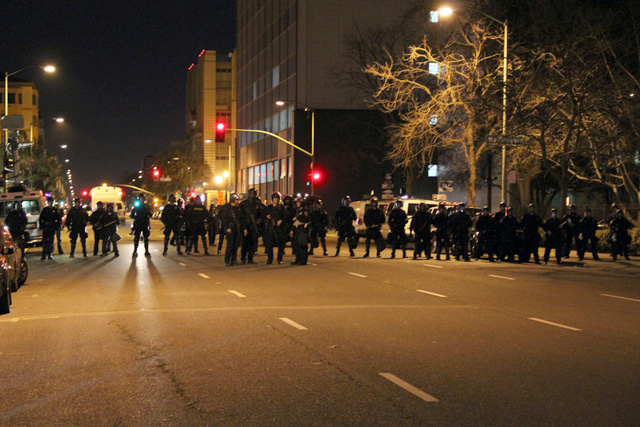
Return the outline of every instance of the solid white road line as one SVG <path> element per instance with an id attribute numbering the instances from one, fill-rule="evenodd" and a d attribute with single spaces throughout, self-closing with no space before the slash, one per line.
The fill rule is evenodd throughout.
<path id="1" fill-rule="evenodd" d="M 185 267 L 188 265 L 186 264 L 181 262 L 177 263 L 181 266 Z"/>
<path id="2" fill-rule="evenodd" d="M 303 326 L 288 318 L 278 318 L 282 321 L 299 330 L 307 330 L 307 328 Z"/>
<path id="3" fill-rule="evenodd" d="M 514 278 L 509 277 L 494 275 L 488 275 L 489 277 L 500 278 L 498 279 L 513 280 L 517 280 Z"/>
<path id="4" fill-rule="evenodd" d="M 612 295 L 606 294 L 601 294 L 601 296 L 613 298 L 625 300 L 636 302 L 640 302 L 640 300 L 639 299 L 635 299 L 624 297 Z"/>
<path id="5" fill-rule="evenodd" d="M 415 290 L 418 292 L 434 296 L 442 298 L 447 298 L 447 296 L 431 292 L 430 292 L 423 290 Z"/>
<path id="6" fill-rule="evenodd" d="M 423 400 L 427 402 L 438 402 L 438 399 L 437 399 L 421 390 L 406 382 L 392 374 L 388 373 L 378 373 L 383 377 L 402 388 L 418 397 Z"/>
<path id="7" fill-rule="evenodd" d="M 350 272 L 348 274 L 358 277 L 365 278 L 367 278 L 367 276 L 356 273 Z"/>
<path id="8" fill-rule="evenodd" d="M 436 265 L 428 264 L 423 264 L 423 266 L 428 267 L 435 268 L 437 268 L 441 269 L 445 267 Z"/>
<path id="9" fill-rule="evenodd" d="M 527 318 L 530 320 L 550 325 L 566 329 L 573 331 L 581 331 L 581 329 L 568 326 L 540 319 L 536 318 Z"/>
<path id="10" fill-rule="evenodd" d="M 241 298 L 246 298 L 246 296 L 234 290 L 229 290 L 229 292 Z"/>
<path id="11" fill-rule="evenodd" d="M 199 273 L 199 276 L 205 279 L 209 279 L 210 277 L 207 275 L 203 273 Z"/>

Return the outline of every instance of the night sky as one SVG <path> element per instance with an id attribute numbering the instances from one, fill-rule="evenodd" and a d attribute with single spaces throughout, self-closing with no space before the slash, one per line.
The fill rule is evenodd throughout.
<path id="1" fill-rule="evenodd" d="M 185 134 L 185 94 L 187 69 L 196 59 L 202 49 L 216 50 L 220 53 L 229 53 L 235 46 L 235 29 L 236 23 L 235 0 L 136 0 L 126 1 L 92 0 L 26 1 L 4 1 L 0 15 L 0 73 L 13 72 L 29 65 L 52 64 L 58 68 L 53 75 L 34 68 L 20 73 L 14 77 L 35 82 L 40 94 L 40 110 L 42 118 L 62 116 L 66 122 L 60 126 L 51 120 L 45 122 L 47 148 L 62 159 L 69 158 L 76 192 L 106 182 L 120 184 L 126 172 L 136 172 L 141 169 L 144 155 L 154 155 Z M 68 143 L 69 148 L 63 151 L 57 147 Z"/>

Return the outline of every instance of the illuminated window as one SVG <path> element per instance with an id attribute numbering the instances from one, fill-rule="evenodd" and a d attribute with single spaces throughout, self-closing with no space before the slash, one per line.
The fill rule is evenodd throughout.
<path id="1" fill-rule="evenodd" d="M 430 62 L 429 65 L 429 73 L 434 75 L 438 75 L 440 70 L 439 69 L 439 64 L 435 62 Z"/>
<path id="2" fill-rule="evenodd" d="M 439 22 L 439 12 L 437 11 L 430 11 L 430 22 L 434 23 Z"/>
<path id="3" fill-rule="evenodd" d="M 437 115 L 430 115 L 430 119 L 429 124 L 432 125 L 436 125 L 438 124 L 438 120 Z"/>
<path id="4" fill-rule="evenodd" d="M 428 168 L 428 177 L 438 177 L 438 166 L 436 165 L 429 165 Z"/>
<path id="5" fill-rule="evenodd" d="M 272 71 L 272 87 L 276 87 L 280 82 L 280 69 L 279 65 L 275 67 L 274 67 Z"/>

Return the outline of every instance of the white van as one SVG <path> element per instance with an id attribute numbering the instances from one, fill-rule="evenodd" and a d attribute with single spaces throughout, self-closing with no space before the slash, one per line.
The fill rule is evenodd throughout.
<path id="1" fill-rule="evenodd" d="M 434 206 L 437 207 L 439 202 L 426 199 L 410 199 L 396 198 L 396 199 L 385 201 L 379 201 L 379 207 L 384 211 L 386 219 L 398 200 L 402 200 L 403 204 L 402 209 L 407 213 L 408 219 L 405 229 L 408 237 L 410 233 L 410 226 L 412 217 L 417 211 L 420 204 L 425 203 L 429 209 Z M 351 205 L 356 212 L 357 218 L 355 227 L 357 235 L 364 236 L 366 231 L 366 227 L 364 223 L 364 215 L 370 204 L 369 200 L 361 201 L 352 202 Z M 381 232 L 384 238 L 386 239 L 390 230 L 387 222 L 381 228 Z"/>
<path id="2" fill-rule="evenodd" d="M 122 202 L 123 190 L 119 187 L 113 187 L 105 185 L 92 188 L 90 192 L 92 209 L 93 207 L 95 209 L 97 202 L 103 202 L 106 209 L 107 203 L 113 203 L 114 207 L 114 211 L 117 215 L 121 224 L 125 224 L 126 214 L 123 201 Z"/>
<path id="3" fill-rule="evenodd" d="M 41 210 L 46 206 L 46 199 L 41 191 L 26 191 L 24 192 L 18 192 L 0 193 L 0 219 L 4 223 L 9 212 L 13 210 L 14 202 L 21 202 L 22 208 L 26 214 L 28 222 L 25 230 L 29 233 L 29 242 L 26 243 L 30 246 L 42 244 L 42 230 L 39 229 L 38 222 Z"/>

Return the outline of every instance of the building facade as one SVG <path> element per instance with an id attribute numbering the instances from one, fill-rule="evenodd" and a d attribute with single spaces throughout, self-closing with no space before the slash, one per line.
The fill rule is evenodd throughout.
<path id="1" fill-rule="evenodd" d="M 314 169 L 324 172 L 313 192 L 325 197 L 341 197 L 346 190 L 356 199 L 375 190 L 378 194 L 385 175 L 381 157 L 366 160 L 367 154 L 358 151 L 374 141 L 381 147 L 380 132 L 371 132 L 372 122 L 383 127 L 380 116 L 367 108 L 364 95 L 348 90 L 338 81 L 337 72 L 356 66 L 348 57 L 346 39 L 356 24 L 381 25 L 399 15 L 407 1 L 369 0 L 239 0 L 237 21 L 238 35 L 238 125 L 239 129 L 271 132 L 311 152 L 311 136 L 315 136 Z M 311 156 L 263 133 L 242 131 L 236 134 L 237 146 L 237 190 L 242 193 L 255 186 L 262 197 L 268 197 L 274 190 L 286 194 L 310 193 Z M 312 116 L 315 120 L 315 133 L 310 132 Z M 361 166 L 368 162 L 369 168 L 352 165 L 359 162 Z M 353 175 L 355 170 L 361 170 L 364 175 Z M 276 105 L 277 101 L 284 101 L 284 105 Z"/>
<path id="2" fill-rule="evenodd" d="M 24 127 L 20 130 L 24 139 L 29 140 L 33 139 L 34 143 L 40 140 L 40 127 L 39 94 L 33 82 L 10 78 L 8 84 L 8 115 L 22 115 L 24 120 Z M 5 94 L 3 85 L 0 99 L 1 105 L 0 110 L 3 115 L 5 111 Z"/>
<path id="3" fill-rule="evenodd" d="M 216 132 L 215 127 L 217 122 L 224 122 L 228 129 L 236 128 L 236 82 L 235 55 L 231 53 L 223 55 L 217 54 L 215 50 L 203 50 L 199 55 L 198 60 L 189 67 L 187 74 L 186 109 L 186 133 L 194 151 L 201 154 L 209 171 L 209 175 L 203 183 L 193 184 L 203 188 L 207 198 L 207 203 L 220 203 L 224 201 L 228 192 L 235 189 L 235 144 L 231 133 L 227 131 L 224 142 L 216 142 Z"/>

